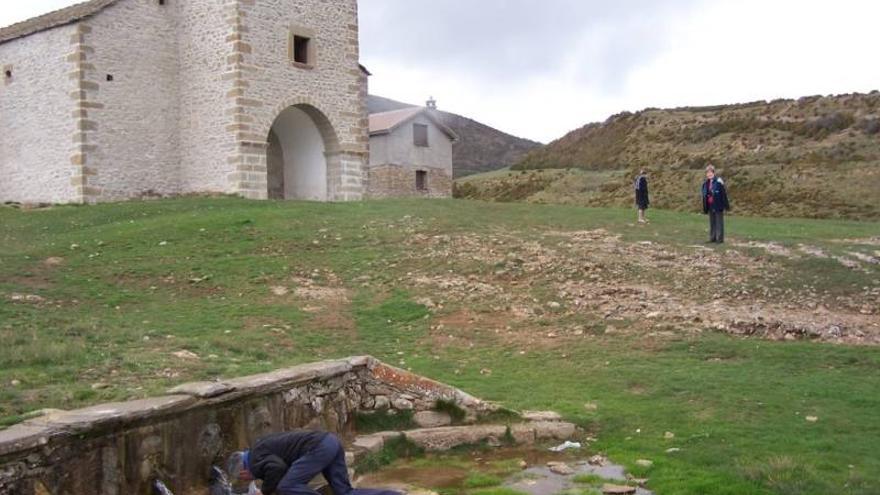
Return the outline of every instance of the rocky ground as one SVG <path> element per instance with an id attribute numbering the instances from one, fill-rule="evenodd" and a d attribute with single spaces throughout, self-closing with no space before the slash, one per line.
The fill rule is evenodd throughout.
<path id="1" fill-rule="evenodd" d="M 356 281 L 363 287 L 407 288 L 435 315 L 432 337 L 435 346 L 474 338 L 464 329 L 489 329 L 498 338 L 527 346 L 551 344 L 558 338 L 611 334 L 644 334 L 656 337 L 712 331 L 777 340 L 805 339 L 843 344 L 880 345 L 880 287 L 877 283 L 840 295 L 798 280 L 794 261 L 824 260 L 838 263 L 842 269 L 862 272 L 872 277 L 880 272 L 880 238 L 838 240 L 841 245 L 854 246 L 843 254 L 832 254 L 820 247 L 802 244 L 790 248 L 776 243 L 734 242 L 723 248 L 707 245 L 670 245 L 648 241 L 628 242 L 605 230 L 472 233 L 433 235 L 423 233 L 422 220 L 405 216 L 397 225 L 364 226 L 368 228 L 397 228 L 410 230 L 404 258 L 375 262 L 383 275 L 363 276 Z M 347 296 L 334 283 L 322 288 L 309 278 L 297 289 L 307 300 L 319 293 L 327 305 L 336 293 L 341 301 Z M 390 276 L 405 270 L 405 276 Z"/>

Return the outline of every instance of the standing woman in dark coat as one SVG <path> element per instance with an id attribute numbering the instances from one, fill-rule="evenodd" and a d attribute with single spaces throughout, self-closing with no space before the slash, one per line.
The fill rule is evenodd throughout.
<path id="1" fill-rule="evenodd" d="M 649 202 L 648 182 L 645 169 L 642 169 L 637 177 L 636 177 L 634 185 L 635 191 L 635 201 L 638 211 L 638 223 L 646 223 L 647 221 L 645 214 L 645 210 L 649 207 L 650 201 Z"/>
<path id="2" fill-rule="evenodd" d="M 717 176 L 714 166 L 709 165 L 706 170 L 706 179 L 703 183 L 702 188 L 703 213 L 709 215 L 710 223 L 710 238 L 708 242 L 713 243 L 724 243 L 724 213 L 730 209 L 729 201 L 727 195 L 726 188 L 723 179 Z"/>

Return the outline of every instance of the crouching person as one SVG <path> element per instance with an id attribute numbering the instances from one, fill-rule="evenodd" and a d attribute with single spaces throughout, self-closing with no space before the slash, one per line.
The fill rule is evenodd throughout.
<path id="1" fill-rule="evenodd" d="M 319 474 L 323 474 L 335 495 L 402 495 L 395 491 L 372 489 L 353 489 L 349 478 L 344 449 L 339 440 L 334 434 L 321 431 L 294 431 L 269 435 L 256 441 L 250 449 L 233 453 L 227 460 L 227 470 L 231 482 L 261 480 L 262 484 L 261 491 L 264 495 L 319 495 L 316 491 L 309 486 L 309 482 Z"/>

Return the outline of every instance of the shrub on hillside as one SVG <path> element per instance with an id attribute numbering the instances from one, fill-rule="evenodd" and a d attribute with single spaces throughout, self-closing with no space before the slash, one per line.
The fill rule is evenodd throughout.
<path id="1" fill-rule="evenodd" d="M 801 134 L 809 137 L 816 138 L 824 137 L 830 134 L 842 131 L 850 127 L 855 123 L 855 119 L 851 113 L 843 112 L 834 112 L 819 117 L 804 124 L 800 129 Z"/>
<path id="2" fill-rule="evenodd" d="M 871 118 L 867 119 L 864 119 L 859 123 L 858 128 L 864 132 L 865 134 L 872 135 L 880 133 L 880 119 L 876 118 Z"/>

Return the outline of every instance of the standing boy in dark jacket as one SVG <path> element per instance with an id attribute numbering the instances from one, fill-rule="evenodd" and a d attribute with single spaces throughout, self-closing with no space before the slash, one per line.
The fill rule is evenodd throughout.
<path id="1" fill-rule="evenodd" d="M 637 177 L 636 177 L 634 185 L 635 191 L 635 201 L 638 211 L 638 223 L 647 223 L 645 211 L 649 206 L 648 180 L 644 169 L 642 169 Z"/>
<path id="2" fill-rule="evenodd" d="M 716 176 L 714 166 L 709 165 L 706 170 L 706 181 L 703 182 L 702 191 L 703 213 L 709 215 L 710 223 L 710 243 L 724 243 L 724 212 L 729 210 L 730 207 L 724 182 L 721 178 Z"/>
<path id="3" fill-rule="evenodd" d="M 337 437 L 329 432 L 300 430 L 291 432 L 273 434 L 259 439 L 250 450 L 232 453 L 227 462 L 227 469 L 231 482 L 242 481 L 262 480 L 262 494 L 267 495 L 277 493 L 281 495 L 318 495 L 316 491 L 308 486 L 309 482 L 319 474 L 323 474 L 335 495 L 401 495 L 394 491 L 362 489 L 354 490 L 351 485 L 345 460 L 345 452 Z"/>

